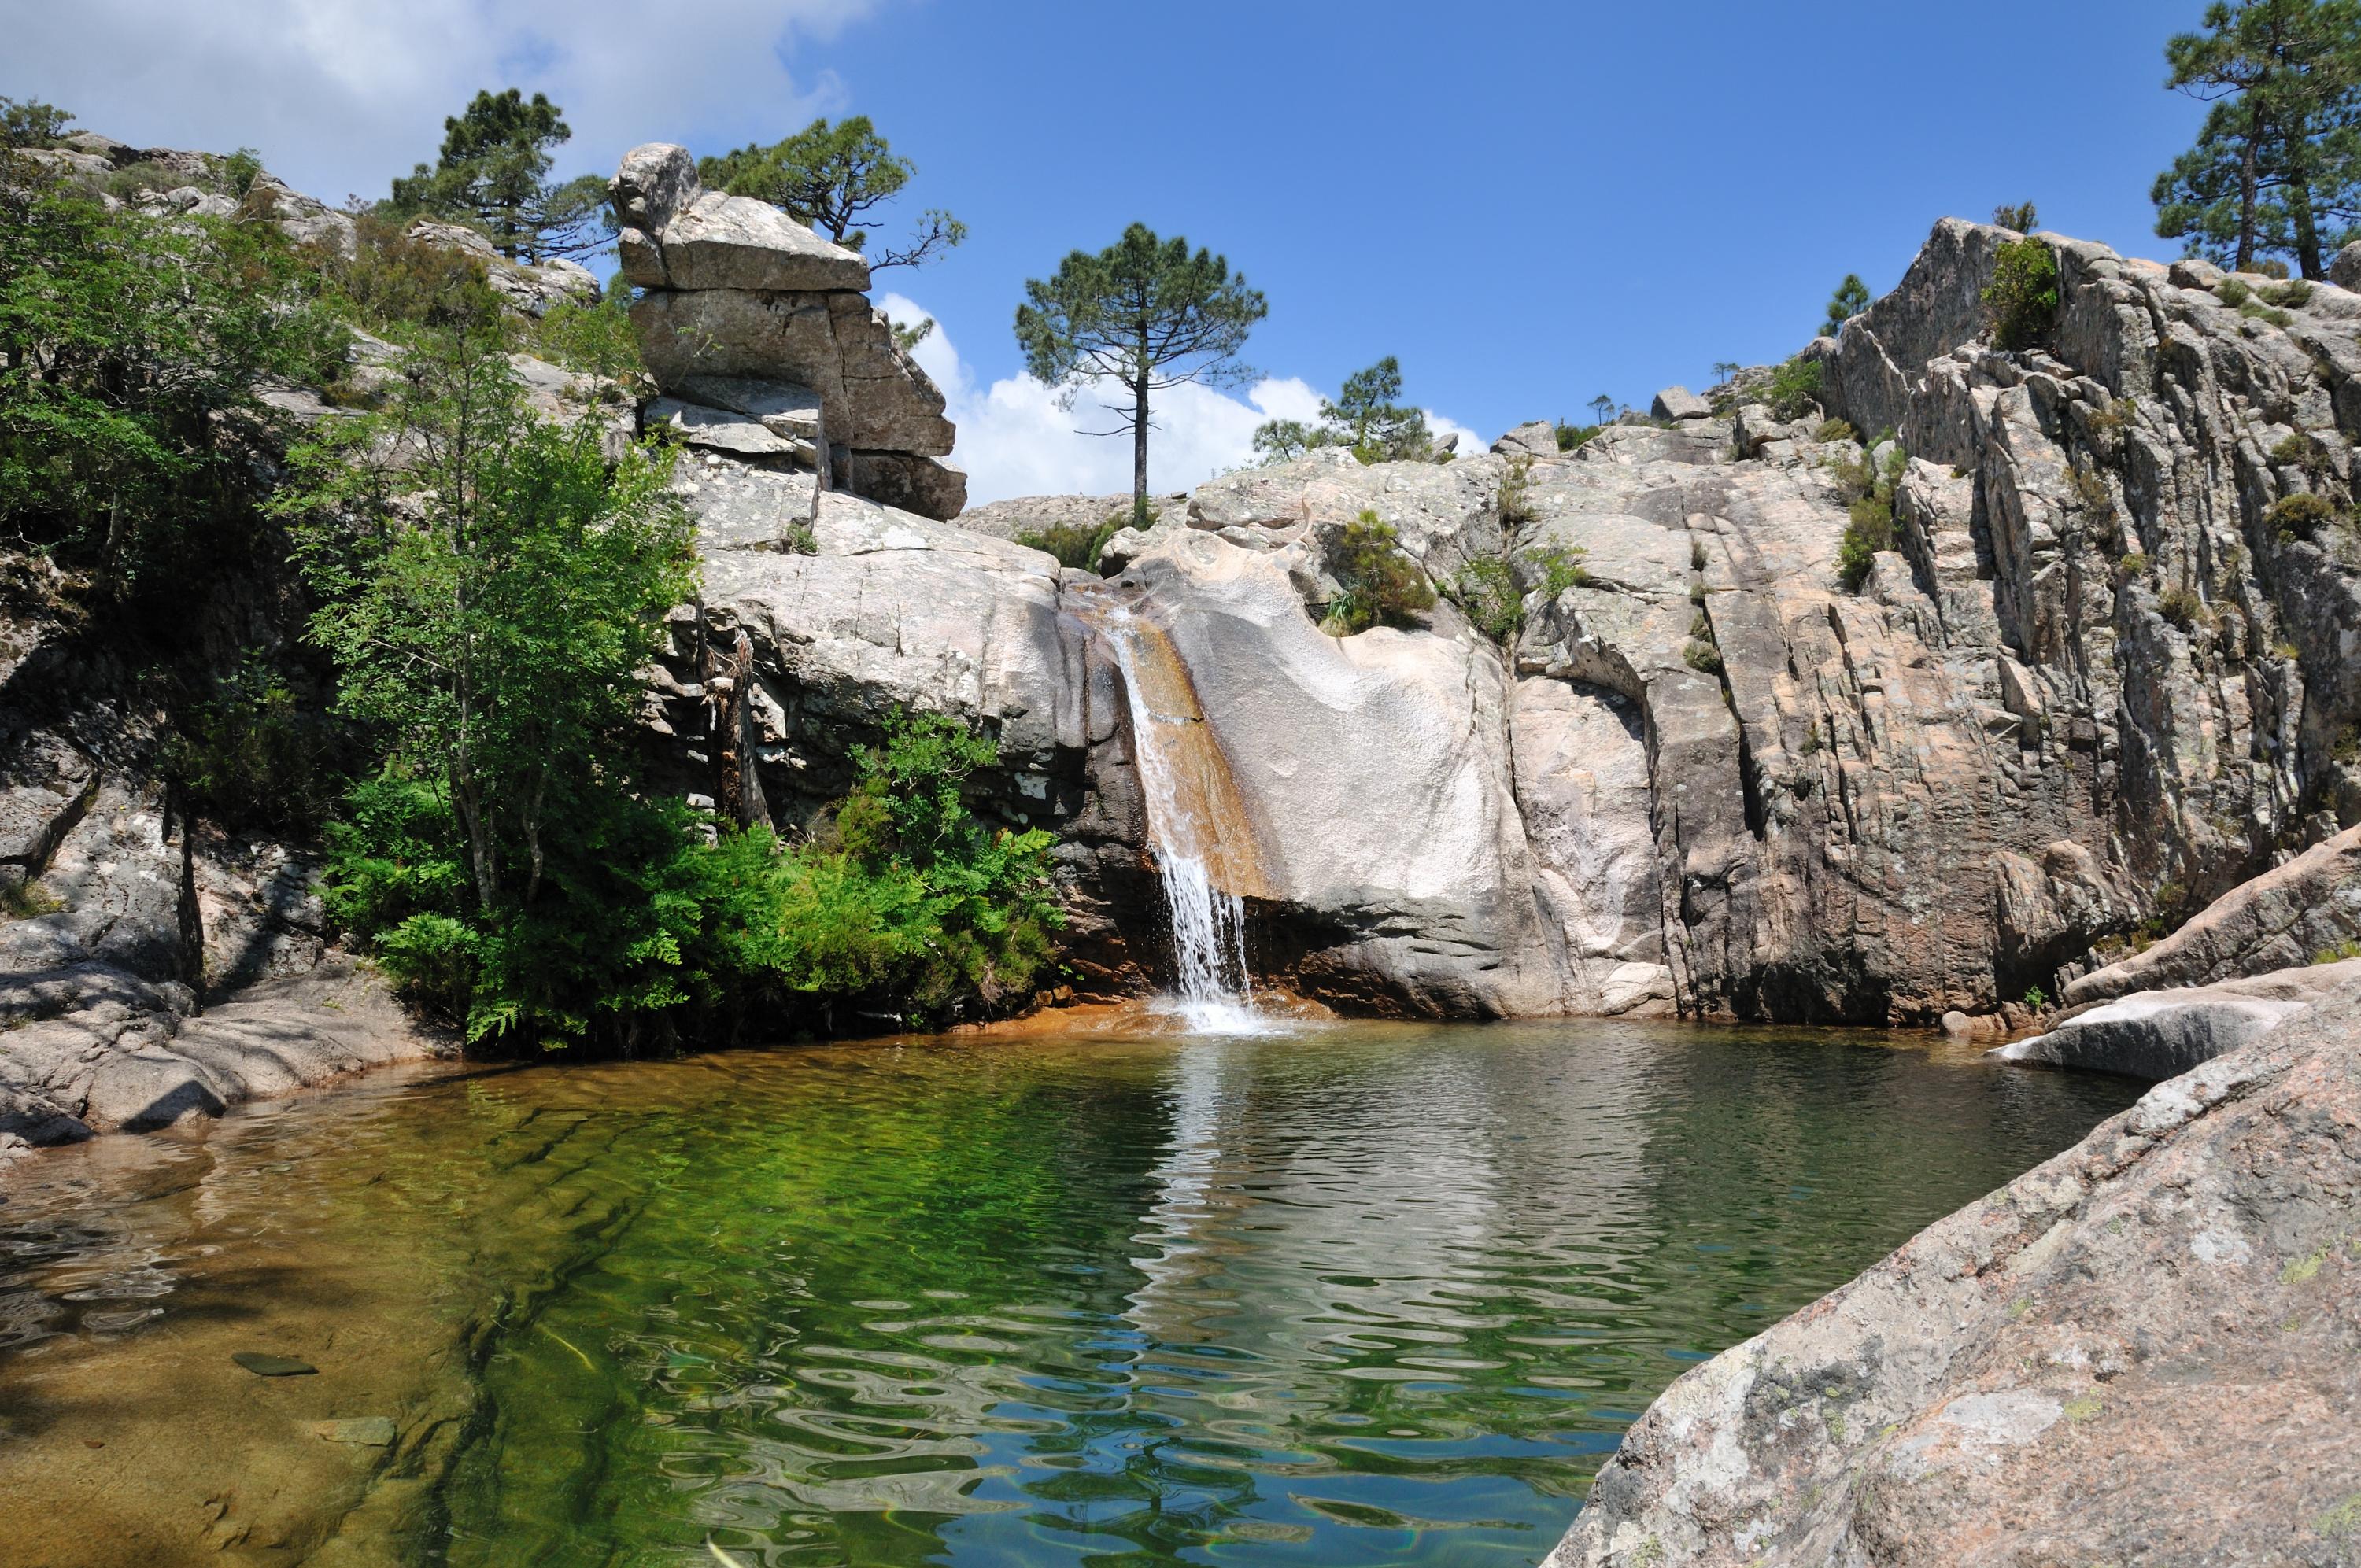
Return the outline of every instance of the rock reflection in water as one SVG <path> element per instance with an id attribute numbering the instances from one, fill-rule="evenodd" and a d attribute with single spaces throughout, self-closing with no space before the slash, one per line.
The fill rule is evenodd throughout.
<path id="1" fill-rule="evenodd" d="M 17 1179 L 0 1217 L 0 1533 L 16 1563 L 694 1563 L 710 1537 L 745 1563 L 1532 1563 L 1555 1541 L 1620 1430 L 1679 1368 L 1829 1288 L 1926 1223 L 2067 1144 L 2130 1094 L 2107 1081 L 2017 1074 L 1865 1039 L 1580 1023 L 1481 1028 L 1352 1025 L 1276 1040 L 944 1040 L 410 1080 L 236 1114 L 203 1137 L 117 1142 L 137 1156 L 72 1150 Z M 318 1376 L 260 1380 L 228 1362 L 247 1349 L 303 1358 Z M 389 1447 L 350 1441 L 377 1417 L 399 1433 Z"/>

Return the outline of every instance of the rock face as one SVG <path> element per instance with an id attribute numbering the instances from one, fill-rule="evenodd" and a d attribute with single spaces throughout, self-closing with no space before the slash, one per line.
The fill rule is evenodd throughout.
<path id="1" fill-rule="evenodd" d="M 867 300 L 868 265 L 857 252 L 829 243 L 764 202 L 703 191 L 687 150 L 671 144 L 649 144 L 627 153 L 611 187 L 624 274 L 644 291 L 631 312 L 644 362 L 673 404 L 666 416 L 691 424 L 722 422 L 720 413 L 753 411 L 710 399 L 715 381 L 786 389 L 818 404 L 806 435 L 813 450 L 800 460 L 826 484 L 938 519 L 955 518 L 965 505 L 965 475 L 943 460 L 956 437 L 939 389 L 895 341 L 889 321 Z"/>
<path id="2" fill-rule="evenodd" d="M 2361 977 L 2361 959 L 2176 989 L 2141 992 L 2075 1014 L 2044 1034 L 2006 1045 L 1988 1053 L 2001 1059 L 2110 1072 L 2153 1080 L 2174 1077 L 2239 1047 Z"/>
<path id="3" fill-rule="evenodd" d="M 2361 828 L 2348 829 L 2233 890 L 2171 935 L 2137 954 L 2073 980 L 2061 993 L 2069 1004 L 2083 1004 L 2161 987 L 2196 986 L 2303 965 L 2361 942 Z"/>
<path id="4" fill-rule="evenodd" d="M 1784 1565 L 2090 1563 L 2351 1564 L 2361 1558 L 2361 987 L 2349 986 L 2304 1014 L 2154 1091 L 2077 1146 L 1927 1232 L 1834 1294 L 1683 1376 L 1629 1431 L 1547 1568 Z"/>

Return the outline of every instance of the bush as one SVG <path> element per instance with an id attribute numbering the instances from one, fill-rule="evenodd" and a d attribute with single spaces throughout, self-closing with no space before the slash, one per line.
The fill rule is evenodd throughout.
<path id="1" fill-rule="evenodd" d="M 2331 448 L 2310 433 L 2299 430 L 2276 444 L 2269 455 L 2273 462 L 2280 466 L 2296 467 L 2315 481 L 2324 477 L 2333 467 Z"/>
<path id="2" fill-rule="evenodd" d="M 451 331 L 505 341 L 513 330 L 503 300 L 489 285 L 485 261 L 481 258 L 408 239 L 401 225 L 371 214 L 357 216 L 354 254 L 348 258 L 327 246 L 313 246 L 314 261 L 337 294 L 346 314 L 369 330 L 398 342 L 411 342 L 423 331 Z"/>
<path id="3" fill-rule="evenodd" d="M 2053 331 L 2059 304 L 2058 264 L 2054 254 L 2040 239 L 2026 238 L 2002 245 L 1996 256 L 1993 282 L 1983 291 L 1982 299 L 1993 328 L 1995 345 L 2007 351 L 2045 345 Z"/>
<path id="4" fill-rule="evenodd" d="M 1553 601 L 1570 588 L 1591 586 L 1594 578 L 1578 558 L 1587 553 L 1582 546 L 1552 546 L 1527 551 L 1524 560 L 1542 573 L 1541 590 L 1546 598 Z"/>
<path id="5" fill-rule="evenodd" d="M 1838 577 L 1847 592 L 1857 592 L 1873 567 L 1875 554 L 1894 548 L 1894 510 L 1895 488 L 1907 463 L 1907 455 L 1898 444 L 1889 452 L 1883 466 L 1872 465 L 1868 458 L 1833 466 L 1840 487 L 1853 497 L 1848 508 L 1848 522 L 1839 542 Z"/>
<path id="6" fill-rule="evenodd" d="M 2215 296 L 2225 305 L 2234 308 L 2244 305 L 2251 298 L 2252 291 L 2247 284 L 2235 277 L 2223 279 L 2214 288 Z"/>
<path id="7" fill-rule="evenodd" d="M 2293 308 L 2301 308 L 2310 302 L 2314 286 L 2308 280 L 2295 280 L 2265 287 L 2257 291 L 2264 302 L 2272 306 Z"/>
<path id="8" fill-rule="evenodd" d="M 1575 425 L 1560 419 L 1554 423 L 1554 430 L 1558 450 L 1563 453 L 1577 450 L 1598 434 L 1606 427 L 1600 424 Z"/>
<path id="9" fill-rule="evenodd" d="M 2022 235 L 2030 235 L 2038 225 L 2036 203 L 2029 202 L 1998 205 L 1993 210 L 1990 220 L 1994 225 L 2011 230 Z"/>
<path id="10" fill-rule="evenodd" d="M 1819 362 L 1796 356 L 1774 367 L 1762 390 L 1761 400 L 1768 405 L 1773 417 L 1783 421 L 1801 420 L 1816 409 L 1822 390 L 1822 368 Z"/>
<path id="11" fill-rule="evenodd" d="M 1499 508 L 1503 523 L 1512 529 L 1532 521 L 1535 514 L 1532 503 L 1531 458 L 1522 455 L 1510 457 L 1499 488 Z"/>
<path id="12" fill-rule="evenodd" d="M 350 781 L 350 735 L 324 713 L 300 703 L 287 675 L 256 652 L 248 652 L 234 674 L 213 681 L 205 696 L 180 706 L 186 716 L 167 746 L 164 769 L 195 816 L 235 828 L 258 828 L 308 839 L 328 820 Z"/>
<path id="13" fill-rule="evenodd" d="M 2147 558 L 2142 552 L 2133 551 L 2123 555 L 2118 563 L 2118 566 L 2127 578 L 2136 578 L 2146 574 L 2149 564 Z"/>
<path id="14" fill-rule="evenodd" d="M 2297 492 L 2272 503 L 2264 512 L 2264 521 L 2281 543 L 2314 538 L 2321 529 L 2338 519 L 2338 509 L 2324 497 L 2311 492 Z"/>
<path id="15" fill-rule="evenodd" d="M 1853 441 L 1859 438 L 1856 430 L 1849 422 L 1839 418 L 1832 418 L 1823 422 L 1815 431 L 1813 440 L 1817 443 L 1825 444 Z"/>
<path id="16" fill-rule="evenodd" d="M 2169 623 L 2185 632 L 2192 631 L 2204 620 L 2206 613 L 2202 600 L 2193 589 L 2186 587 L 2177 587 L 2167 590 L 2158 597 L 2158 613 Z"/>
<path id="17" fill-rule="evenodd" d="M 1331 568 L 1343 591 L 1330 607 L 1323 628 L 1336 635 L 1352 635 L 1378 625 L 1414 627 L 1418 614 L 1432 608 L 1436 596 L 1423 571 L 1400 550 L 1396 529 L 1379 520 L 1374 511 L 1366 510 L 1345 531 L 1331 554 Z"/>
<path id="18" fill-rule="evenodd" d="M 1684 661 L 1691 668 L 1702 674 L 1719 676 L 1724 672 L 1724 662 L 1719 648 L 1708 641 L 1693 639 L 1684 646 Z"/>
<path id="19" fill-rule="evenodd" d="M 1467 564 L 1458 575 L 1452 596 L 1476 626 L 1490 639 L 1504 647 L 1510 645 L 1524 625 L 1525 614 L 1522 597 L 1512 566 L 1498 556 L 1484 556 Z"/>

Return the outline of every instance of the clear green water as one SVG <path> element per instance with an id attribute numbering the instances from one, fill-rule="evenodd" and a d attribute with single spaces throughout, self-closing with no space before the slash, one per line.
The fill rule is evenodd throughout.
<path id="1" fill-rule="evenodd" d="M 73 1395 L 144 1354 L 212 1368 L 237 1337 L 320 1362 L 320 1378 L 235 1383 L 151 1419 L 203 1422 L 211 1444 L 254 1422 L 253 1473 L 276 1415 L 392 1409 L 405 1434 L 379 1473 L 401 1500 L 344 1522 L 387 1561 L 476 1564 L 709 1564 L 708 1538 L 746 1564 L 1532 1564 L 1554 1543 L 1625 1425 L 1680 1371 L 1838 1285 L 1922 1226 L 2073 1142 L 2136 1093 L 2123 1081 L 2009 1069 L 1875 1036 L 1587 1023 L 1542 1026 L 1347 1026 L 1260 1041 L 962 1040 L 854 1046 L 386 1083 L 247 1111 L 196 1138 L 76 1167 L 70 1156 L 0 1205 L 0 1413 L 41 1407 L 14 1475 L 0 1442 L 0 1485 L 40 1504 L 42 1443 L 70 1442 Z"/>

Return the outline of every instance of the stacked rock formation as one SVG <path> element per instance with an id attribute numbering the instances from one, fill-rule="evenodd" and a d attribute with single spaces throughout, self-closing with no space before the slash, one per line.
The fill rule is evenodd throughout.
<path id="1" fill-rule="evenodd" d="M 868 264 L 858 253 L 823 239 L 766 203 L 703 190 L 689 153 L 675 144 L 648 144 L 627 154 L 611 187 L 623 275 L 644 293 L 632 311 L 643 358 L 663 396 L 648 410 L 648 421 L 674 425 L 689 445 L 763 466 L 812 472 L 822 488 L 841 489 L 936 519 L 954 518 L 965 504 L 965 476 L 943 460 L 956 435 L 939 389 L 895 341 L 889 321 L 867 300 Z"/>

